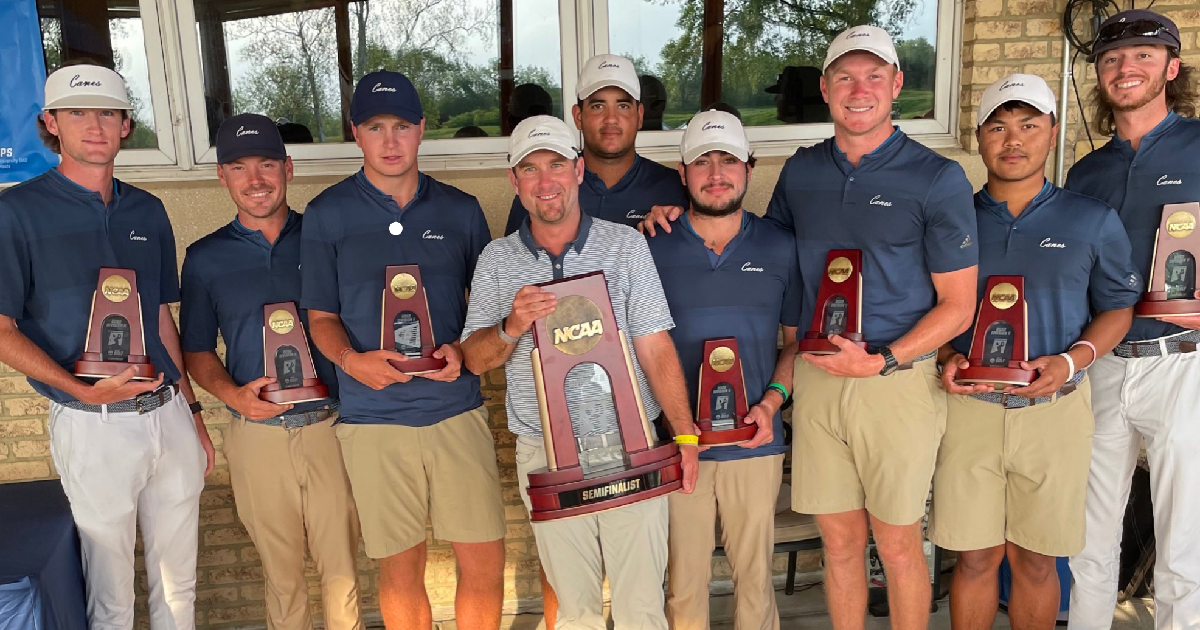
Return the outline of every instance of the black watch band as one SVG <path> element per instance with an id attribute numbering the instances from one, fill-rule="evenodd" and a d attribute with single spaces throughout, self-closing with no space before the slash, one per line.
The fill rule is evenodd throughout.
<path id="1" fill-rule="evenodd" d="M 879 375 L 886 376 L 895 372 L 898 367 L 898 363 L 889 347 L 884 346 L 875 351 L 885 359 L 885 366 L 880 370 Z"/>
<path id="2" fill-rule="evenodd" d="M 202 405 L 198 400 L 193 402 L 189 403 L 189 408 L 192 414 L 202 413 Z"/>

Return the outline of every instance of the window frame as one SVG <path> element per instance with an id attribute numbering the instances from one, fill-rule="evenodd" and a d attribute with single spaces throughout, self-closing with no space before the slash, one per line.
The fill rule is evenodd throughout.
<path id="1" fill-rule="evenodd" d="M 139 0 L 143 21 L 153 109 L 159 138 L 159 150 L 125 150 L 117 157 L 121 175 L 134 180 L 178 180 L 214 178 L 215 147 L 209 145 L 194 0 Z M 938 0 L 936 40 L 934 119 L 897 121 L 900 128 L 920 143 L 932 148 L 960 148 L 957 132 L 959 112 L 959 69 L 962 51 L 962 3 L 955 0 Z M 608 0 L 558 0 L 564 117 L 569 120 L 578 73 L 588 58 L 608 51 Z M 454 138 L 423 141 L 419 153 L 422 169 L 432 171 L 488 170 L 507 168 L 507 138 Z M 752 150 L 759 157 L 790 156 L 799 147 L 814 144 L 834 134 L 832 123 L 747 127 Z M 352 142 L 333 144 L 295 144 L 287 146 L 299 176 L 351 174 L 361 166 L 361 152 Z M 682 130 L 639 132 L 636 149 L 647 158 L 665 162 L 677 161 Z"/>

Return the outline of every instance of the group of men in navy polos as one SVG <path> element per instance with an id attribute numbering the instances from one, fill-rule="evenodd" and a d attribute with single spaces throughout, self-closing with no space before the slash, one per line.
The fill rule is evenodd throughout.
<path id="1" fill-rule="evenodd" d="M 974 121 L 987 184 L 974 193 L 961 166 L 909 138 L 891 119 L 905 76 L 890 36 L 873 25 L 848 28 L 830 42 L 819 83 L 835 133 L 786 160 L 764 213 L 742 207 L 757 162 L 739 118 L 722 110 L 701 111 L 685 126 L 676 169 L 642 157 L 633 148 L 644 112 L 634 64 L 619 55 L 594 56 L 582 69 L 569 124 L 550 115 L 523 119 L 510 134 L 507 176 L 515 193 L 504 236 L 494 239 L 477 198 L 419 171 L 418 154 L 427 123 L 414 85 L 401 73 L 379 70 L 359 80 L 349 110 L 363 168 L 323 191 L 300 214 L 287 203 L 293 165 L 275 122 L 257 113 L 232 116 L 217 131 L 217 176 L 238 210 L 234 220 L 189 245 L 178 276 L 174 232 L 159 199 L 113 176 L 115 157 L 132 130 L 131 103 L 121 76 L 101 66 L 71 65 L 48 76 L 39 131 L 61 165 L 0 193 L 0 357 L 50 401 L 51 452 L 81 537 L 91 629 L 124 630 L 134 626 L 135 528 L 142 532 L 152 629 L 194 629 L 200 495 L 215 454 L 191 380 L 225 404 L 233 417 L 222 443 L 238 513 L 261 557 L 268 628 L 312 628 L 305 557 L 318 567 L 325 628 L 363 629 L 358 550 L 379 561 L 379 607 L 388 628 L 432 628 L 425 584 L 427 533 L 451 544 L 458 565 L 454 618 L 461 629 L 500 628 L 504 599 L 506 518 L 494 440 L 479 375 L 503 367 L 520 494 L 529 510 L 528 475 L 548 462 L 534 372 L 532 330 L 559 302 L 541 283 L 602 270 L 645 411 L 679 444 L 682 491 L 583 516 L 534 523 L 547 628 L 627 628 L 708 629 L 712 550 L 721 545 L 734 573 L 734 628 L 780 629 L 773 577 L 774 520 L 779 502 L 815 517 L 823 542 L 825 595 L 833 628 L 862 628 L 868 597 L 864 552 L 871 534 L 887 573 L 892 627 L 926 628 L 931 596 L 922 525 L 931 488 L 928 539 L 958 553 L 950 590 L 950 621 L 956 630 L 991 628 L 998 608 L 998 569 L 1006 557 L 1013 577 L 1008 613 L 1013 628 L 1051 628 L 1061 607 L 1056 557 L 1071 558 L 1070 628 L 1097 629 L 1113 624 L 1123 519 L 1142 442 L 1150 473 L 1155 535 L 1154 612 L 1158 629 L 1200 628 L 1200 542 L 1191 530 L 1200 506 L 1200 357 L 1200 315 L 1133 317 L 1151 273 L 1163 205 L 1200 201 L 1200 133 L 1193 80 L 1175 23 L 1149 10 L 1128 10 L 1102 23 L 1088 59 L 1098 79 L 1095 119 L 1112 139 L 1074 164 L 1062 188 L 1043 175 L 1061 123 L 1054 93 L 1040 76 L 1011 74 L 985 89 Z M 145 350 L 158 377 L 79 378 L 71 370 L 84 348 L 97 272 L 103 267 L 134 270 Z M 1022 277 L 1030 384 L 995 388 L 963 381 L 989 276 Z M 747 443 L 700 449 L 694 415 L 704 339 L 736 336 L 755 437 Z M 292 405 L 264 401 L 263 306 L 293 301 L 329 396 Z M 408 356 L 378 342 L 385 267 L 419 264 L 439 369 L 410 375 L 399 369 Z M 805 353 L 797 340 L 813 326 L 831 249 L 861 253 L 861 339 L 830 335 L 833 353 Z M 784 456 L 791 451 L 791 490 L 784 486 Z M 791 406 L 790 445 L 781 409 Z"/>

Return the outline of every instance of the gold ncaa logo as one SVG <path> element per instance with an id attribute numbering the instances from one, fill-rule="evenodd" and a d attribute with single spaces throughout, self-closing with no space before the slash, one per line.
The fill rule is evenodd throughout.
<path id="1" fill-rule="evenodd" d="M 130 297 L 131 293 L 131 284 L 122 276 L 113 274 L 107 277 L 101 284 L 101 291 L 103 296 L 108 300 L 115 303 L 119 303 L 124 301 Z"/>
<path id="2" fill-rule="evenodd" d="M 272 312 L 268 318 L 268 323 L 271 330 L 279 334 L 285 334 L 292 331 L 295 323 L 292 314 L 283 309 L 279 309 Z"/>
<path id="3" fill-rule="evenodd" d="M 714 349 L 710 354 L 708 358 L 709 365 L 717 372 L 725 372 L 733 368 L 735 355 L 729 347 L 725 346 L 721 346 Z"/>
<path id="4" fill-rule="evenodd" d="M 848 279 L 853 271 L 853 266 L 850 260 L 845 257 L 838 257 L 829 263 L 827 270 L 827 274 L 829 279 L 836 283 L 841 283 Z"/>
<path id="5" fill-rule="evenodd" d="M 1001 310 L 1005 310 L 1015 305 L 1019 297 L 1018 291 L 1014 285 L 1006 281 L 995 286 L 989 294 L 989 301 L 995 307 Z"/>
<path id="6" fill-rule="evenodd" d="M 415 295 L 417 288 L 417 282 L 413 275 L 406 273 L 399 273 L 392 278 L 390 284 L 390 290 L 398 299 L 407 300 Z"/>
<path id="7" fill-rule="evenodd" d="M 1186 211 L 1178 211 L 1169 215 L 1166 224 L 1166 230 L 1169 235 L 1176 238 L 1183 238 L 1189 236 L 1194 230 L 1196 226 L 1196 218 L 1190 213 Z"/>
<path id="8" fill-rule="evenodd" d="M 585 354 L 596 346 L 602 338 L 603 328 L 600 309 L 588 298 L 576 295 L 561 297 L 554 312 L 547 317 L 546 323 L 551 333 L 554 347 L 567 355 L 578 355 Z"/>

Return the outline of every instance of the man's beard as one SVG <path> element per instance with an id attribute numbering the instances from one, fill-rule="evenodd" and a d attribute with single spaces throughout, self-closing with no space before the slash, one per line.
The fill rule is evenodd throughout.
<path id="1" fill-rule="evenodd" d="M 739 195 L 725 203 L 714 205 L 706 205 L 701 202 L 689 192 L 688 195 L 691 209 L 703 216 L 718 218 L 727 216 L 735 212 L 740 209 L 747 191 L 743 190 Z"/>
<path id="2" fill-rule="evenodd" d="M 1112 110 L 1125 112 L 1138 110 L 1157 98 L 1165 89 L 1167 81 L 1167 68 L 1163 68 L 1162 75 L 1150 78 L 1150 84 L 1143 97 L 1133 102 L 1127 104 L 1116 102 L 1110 98 L 1107 89 L 1102 89 L 1101 94 L 1104 101 Z"/>

